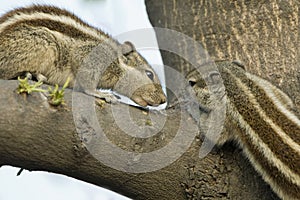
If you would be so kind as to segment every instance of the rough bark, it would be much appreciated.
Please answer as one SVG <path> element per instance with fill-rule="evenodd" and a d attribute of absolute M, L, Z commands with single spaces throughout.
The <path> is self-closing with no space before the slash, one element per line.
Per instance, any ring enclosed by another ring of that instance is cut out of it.
<path fill-rule="evenodd" d="M 183 179 L 186 168 L 184 163 L 188 163 L 187 160 L 192 160 L 190 156 L 185 156 L 174 164 L 162 170 L 150 173 L 138 174 L 122 172 L 111 168 L 104 165 L 91 156 L 84 146 L 76 129 L 72 113 L 72 90 L 67 90 L 65 96 L 66 102 L 66 106 L 57 108 L 50 106 L 44 96 L 40 93 L 34 93 L 30 95 L 21 95 L 16 93 L 17 81 L 8 81 L 0 80 L 0 108 L 1 112 L 0 123 L 0 166 L 9 165 L 20 167 L 33 171 L 40 170 L 63 174 L 69 176 L 104 187 L 111 189 L 135 199 L 151 199 L 168 198 L 177 199 L 183 196 L 180 183 Z M 177 113 L 173 111 L 169 113 L 169 118 L 165 128 L 160 133 L 166 136 L 163 141 L 159 138 L 140 140 L 127 136 L 122 137 L 123 132 L 115 123 L 110 105 L 106 103 L 103 107 L 95 106 L 95 111 L 100 123 L 108 138 L 115 144 L 125 149 L 134 151 L 137 146 L 142 146 L 146 152 L 154 146 L 158 145 L 173 138 L 177 126 L 174 126 L 180 118 L 177 117 Z M 137 124 L 143 124 L 149 117 L 142 110 L 131 107 L 130 111 Z M 115 109 L 127 108 L 127 105 L 118 104 L 114 105 Z M 83 98 L 84 94 L 76 93 L 78 98 Z M 103 147 L 99 147 L 99 151 L 108 151 Z M 176 169 L 180 169 L 177 173 L 173 173 Z M 83 126 L 90 122 L 83 122 Z M 193 150 L 188 153 L 193 155 Z"/>
<path fill-rule="evenodd" d="M 210 1 L 200 0 L 190 0 L 182 1 L 178 0 L 170 1 L 165 0 L 159 1 L 151 0 L 147 0 L 146 4 L 151 23 L 156 27 L 168 28 L 182 33 L 201 43 L 203 47 L 207 50 L 212 60 L 240 60 L 245 66 L 247 70 L 264 78 L 270 81 L 281 88 L 292 97 L 300 109 L 300 95 L 299 40 L 299 1 L 295 0 L 286 1 L 276 0 L 258 1 L 238 0 L 234 1 L 226 0 L 214 0 Z M 191 65 L 183 59 L 168 52 L 162 52 L 165 65 L 174 67 L 184 73 L 188 72 L 191 68 Z M 179 49 L 183 52 L 188 52 L 184 45 L 182 45 L 177 41 Z"/>
<path fill-rule="evenodd" d="M 246 70 L 267 79 L 287 93 L 293 100 L 298 108 L 300 108 L 300 99 L 299 36 L 299 1 L 251 1 L 245 0 L 229 1 L 217 0 L 209 1 L 201 0 L 169 1 L 165 0 L 159 1 L 151 0 L 147 0 L 146 4 L 151 23 L 156 27 L 172 29 L 188 36 L 202 45 L 207 51 L 212 60 L 219 61 L 229 61 L 238 60 L 245 65 Z M 198 183 L 204 187 L 210 188 L 210 190 L 202 191 L 192 184 L 188 184 L 186 188 L 202 193 L 201 199 L 219 199 L 218 192 L 209 194 L 212 196 L 206 197 L 206 192 L 212 190 L 221 192 L 223 187 L 228 188 L 230 199 L 256 199 L 257 191 L 261 199 L 273 199 L 275 195 L 270 195 L 270 189 L 266 187 L 262 187 L 264 184 L 256 179 L 257 174 L 252 169 L 248 161 L 245 161 L 242 154 L 237 150 L 232 151 L 234 144 L 226 144 L 231 147 L 226 146 L 220 150 L 220 153 L 226 155 L 226 159 L 222 160 L 221 166 L 225 168 L 240 169 L 234 173 L 222 173 L 229 180 L 227 184 L 220 183 L 212 186 L 210 181 L 200 180 Z M 179 56 L 166 51 L 162 51 L 164 64 L 172 67 L 180 71 L 181 73 L 186 74 L 193 68 L 189 61 Z M 190 54 L 192 52 L 187 47 L 183 41 L 174 41 L 175 45 L 181 52 Z M 158 33 L 158 43 L 162 44 L 166 38 L 160 38 Z M 200 64 L 202 57 L 195 53 Z M 231 196 L 231 191 L 235 191 L 235 195 Z"/>
<path fill-rule="evenodd" d="M 242 198 L 249 199 L 276 199 L 276 197 L 245 160 L 238 149 L 228 145 L 221 151 L 216 149 L 203 159 L 198 158 L 201 141 L 197 135 L 192 144 L 178 160 L 160 170 L 140 174 L 122 172 L 109 167 L 96 160 L 86 149 L 75 127 L 72 109 L 72 90 L 66 90 L 66 106 L 57 108 L 50 106 L 44 96 L 39 93 L 34 93 L 30 95 L 21 95 L 16 93 L 17 81 L 8 81 L 0 80 L 0 108 L 1 112 L 0 119 L 0 166 L 7 165 L 16 166 L 33 171 L 40 170 L 62 174 L 69 176 L 110 189 L 134 199 L 184 199 L 188 198 L 201 199 L 238 199 Z M 97 118 L 106 135 L 112 143 L 127 151 L 148 152 L 158 149 L 172 141 L 178 130 L 178 125 L 181 119 L 190 121 L 190 125 L 184 128 L 184 133 L 188 136 L 193 131 L 190 127 L 195 123 L 186 112 L 181 115 L 179 107 L 167 110 L 167 120 L 162 130 L 154 136 L 146 139 L 133 138 L 125 134 L 115 122 L 112 108 L 118 109 L 127 108 L 127 105 L 118 104 L 111 106 L 105 103 L 105 107 L 95 106 Z M 137 124 L 145 124 L 150 117 L 141 110 L 130 106 L 130 115 Z M 97 147 L 99 152 L 107 152 L 104 146 Z M 238 186 L 245 189 L 237 192 Z M 85 94 L 75 93 L 81 98 Z M 113 156 L 108 151 L 107 156 Z M 86 134 L 92 133 L 90 129 Z M 84 121 L 82 126 L 86 125 Z"/>

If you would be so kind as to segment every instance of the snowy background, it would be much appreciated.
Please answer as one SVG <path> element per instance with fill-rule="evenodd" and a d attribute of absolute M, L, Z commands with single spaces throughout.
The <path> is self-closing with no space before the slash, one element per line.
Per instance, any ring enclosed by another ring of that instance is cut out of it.
<path fill-rule="evenodd" d="M 77 200 L 121 200 L 128 199 L 117 194 L 93 185 L 71 178 L 61 175 L 43 172 L 29 172 L 24 170 L 20 176 L 16 176 L 19 168 L 5 166 L 0 168 L 0 200 L 53 200 L 64 200 L 68 199 Z M 125 34 L 129 38 L 124 38 L 121 34 L 125 32 L 132 31 L 136 29 L 149 28 L 151 27 L 146 11 L 144 0 L 132 0 L 128 1 L 120 0 L 74 0 L 70 1 L 62 0 L 50 0 L 46 1 L 38 0 L 24 0 L 20 1 L 14 0 L 2 1 L 0 7 L 0 15 L 15 8 L 33 4 L 42 4 L 55 5 L 68 10 L 74 13 L 82 19 L 90 24 L 103 30 L 116 38 L 121 38 L 119 41 L 129 40 L 135 43 L 136 35 L 132 34 Z M 165 81 L 161 58 L 158 50 L 144 49 L 137 46 L 137 50 L 143 55 L 154 68 L 163 84 Z M 154 34 L 146 39 L 153 41 L 153 46 L 157 45 Z"/>

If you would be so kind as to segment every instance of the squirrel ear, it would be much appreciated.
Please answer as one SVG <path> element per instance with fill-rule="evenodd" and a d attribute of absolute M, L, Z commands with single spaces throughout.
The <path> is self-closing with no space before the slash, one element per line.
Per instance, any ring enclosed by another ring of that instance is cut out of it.
<path fill-rule="evenodd" d="M 122 54 L 125 55 L 135 50 L 135 48 L 133 44 L 131 42 L 127 41 L 122 44 L 121 45 L 122 50 Z"/>

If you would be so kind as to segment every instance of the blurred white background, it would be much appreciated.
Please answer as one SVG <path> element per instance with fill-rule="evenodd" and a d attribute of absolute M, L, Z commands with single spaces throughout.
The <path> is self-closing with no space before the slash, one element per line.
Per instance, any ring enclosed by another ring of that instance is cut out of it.
<path fill-rule="evenodd" d="M 121 200 L 128 199 L 117 194 L 93 185 L 71 178 L 61 175 L 43 172 L 29 172 L 24 170 L 20 176 L 16 176 L 19 168 L 5 166 L 0 168 L 0 200 L 41 200 L 64 200 L 68 199 L 77 200 Z M 116 38 L 119 34 L 132 30 L 151 27 L 146 11 L 144 0 L 132 0 L 128 1 L 120 0 L 74 0 L 70 1 L 64 0 L 24 0 L 20 1 L 14 0 L 2 1 L 0 7 L 0 15 L 15 8 L 33 4 L 42 4 L 55 5 L 68 10 L 72 12 L 88 23 L 105 31 Z M 155 69 L 163 85 L 165 83 L 162 61 L 158 50 L 145 50 L 137 48 L 140 52 L 153 66 L 158 66 Z M 155 38 L 153 33 L 153 37 L 145 39 L 153 40 L 153 44 L 157 45 Z M 122 40 L 131 40 L 134 44 L 134 38 L 122 38 Z"/>

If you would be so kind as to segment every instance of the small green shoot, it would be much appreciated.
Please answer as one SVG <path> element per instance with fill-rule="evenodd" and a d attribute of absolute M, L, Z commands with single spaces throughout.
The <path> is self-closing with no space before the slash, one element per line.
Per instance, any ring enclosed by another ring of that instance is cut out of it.
<path fill-rule="evenodd" d="M 48 89 L 49 94 L 50 98 L 49 103 L 54 106 L 58 106 L 62 104 L 64 105 L 65 104 L 64 99 L 64 92 L 68 85 L 70 81 L 70 80 L 69 76 L 68 78 L 63 86 L 61 90 L 59 90 L 59 85 L 58 87 L 57 83 L 53 89 L 50 86 Z"/>
<path fill-rule="evenodd" d="M 40 82 L 40 81 L 32 85 L 29 84 L 28 79 L 27 77 L 23 79 L 22 79 L 19 77 L 18 76 L 19 85 L 17 89 L 17 92 L 18 94 L 25 93 L 29 94 L 33 92 L 46 92 L 46 90 L 44 90 L 40 88 L 39 88 L 43 83 L 44 82 Z"/>
<path fill-rule="evenodd" d="M 149 126 L 153 126 L 152 121 L 149 119 L 147 119 L 145 123 L 145 125 Z"/>

